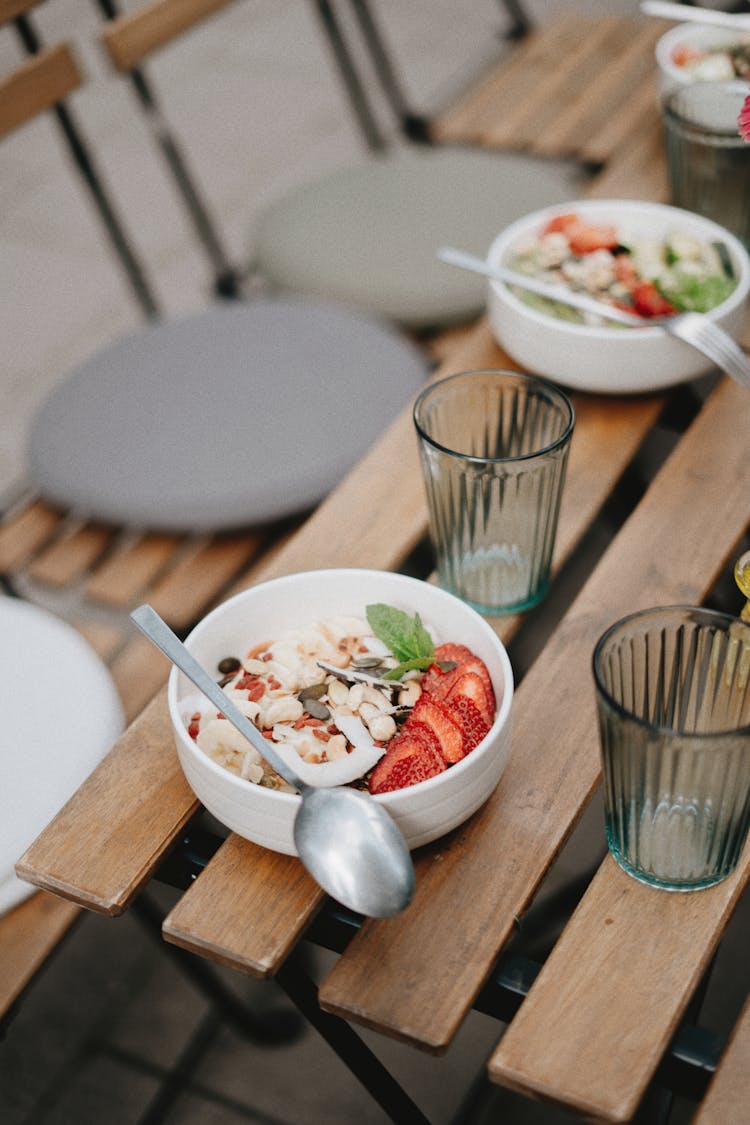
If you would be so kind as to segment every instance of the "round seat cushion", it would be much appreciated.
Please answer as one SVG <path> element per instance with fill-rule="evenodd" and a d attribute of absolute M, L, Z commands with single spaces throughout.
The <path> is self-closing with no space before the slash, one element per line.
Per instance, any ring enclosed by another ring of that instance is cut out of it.
<path fill-rule="evenodd" d="M 125 337 L 89 359 L 56 387 L 32 420 L 28 445 L 29 473 L 43 497 L 92 519 L 167 531 L 216 531 L 266 522 L 309 510 L 334 487 L 423 384 L 428 368 L 423 354 L 391 327 L 362 314 L 303 299 L 257 300 L 218 306 L 183 319 L 152 325 Z"/>
<path fill-rule="evenodd" d="M 14 864 L 110 749 L 125 727 L 121 702 L 107 668 L 80 634 L 74 628 L 43 609 L 4 595 L 0 599 L 0 671 L 2 675 L 3 737 L 0 741 L 0 785 L 3 813 L 0 819 L 0 914 L 12 908 L 37 888 L 15 877 Z"/>
<path fill-rule="evenodd" d="M 574 198 L 580 193 L 581 175 L 572 164 L 515 154 L 499 154 L 460 148 L 442 147 L 431 149 L 413 149 L 371 158 L 362 165 L 343 169 L 300 188 L 272 204 L 260 216 L 252 262 L 264 278 L 281 290 L 318 295 L 377 313 L 412 329 L 440 327 L 468 320 L 484 311 L 487 283 L 479 277 L 440 262 L 435 255 L 441 245 L 453 245 L 483 257 L 494 238 L 510 222 L 537 208 Z"/>

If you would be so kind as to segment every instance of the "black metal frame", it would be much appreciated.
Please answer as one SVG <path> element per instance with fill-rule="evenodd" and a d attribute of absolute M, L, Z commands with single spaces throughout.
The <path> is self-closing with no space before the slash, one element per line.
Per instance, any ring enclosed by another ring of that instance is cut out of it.
<path fill-rule="evenodd" d="M 135 254 L 125 233 L 123 225 L 109 196 L 88 145 L 70 110 L 62 101 L 52 108 L 68 148 L 102 219 L 105 230 L 120 261 L 138 303 L 147 319 L 156 319 L 159 315 L 159 306 L 142 266 Z M 27 53 L 32 56 L 38 54 L 42 47 L 41 40 L 28 16 L 20 15 L 13 22 L 21 42 Z"/>
<path fill-rule="evenodd" d="M 303 947 L 299 944 L 274 978 L 302 1014 L 319 1033 L 396 1125 L 429 1125 L 428 1119 L 346 1021 L 321 1010 L 317 1002 L 317 985 L 305 967 Z M 675 1093 L 699 1103 L 705 1093 L 726 1044 L 726 1038 L 697 1024 L 710 977 L 712 965 L 705 973 L 683 1021 L 661 1063 L 635 1119 L 638 1125 L 663 1125 L 667 1120 Z M 522 951 L 529 939 L 543 948 L 545 933 L 550 934 L 559 918 L 567 918 L 589 883 L 595 868 L 567 884 L 543 906 L 530 909 L 475 1000 L 473 1009 L 506 1024 L 512 1020 L 541 970 L 543 963 Z M 198 816 L 154 875 L 158 880 L 183 891 L 199 876 L 224 839 L 201 825 Z M 329 899 L 307 929 L 304 940 L 333 953 L 342 954 L 364 919 Z M 471 1108 L 490 1098 L 496 1089 L 489 1082 L 483 1065 L 453 1122 L 457 1125 L 471 1120 Z M 156 916 L 151 912 L 150 923 L 155 924 Z"/>
<path fill-rule="evenodd" d="M 232 264 L 193 175 L 189 171 L 186 160 L 174 136 L 169 130 L 160 108 L 157 97 L 142 68 L 134 67 L 128 71 L 128 78 L 144 114 L 153 138 L 160 149 L 175 183 L 183 198 L 190 219 L 200 242 L 205 250 L 214 273 L 214 286 L 218 297 L 235 298 L 241 295 L 240 271 Z M 94 0 L 108 21 L 115 19 L 121 14 L 115 0 Z"/>
<path fill-rule="evenodd" d="M 348 0 L 378 81 L 403 134 L 412 142 L 431 143 L 429 118 L 410 107 L 383 35 L 373 14 L 369 0 Z M 337 68 L 366 144 L 371 151 L 382 152 L 388 145 L 377 121 L 333 3 L 328 0 L 316 0 L 316 8 L 321 25 L 329 41 Z M 497 0 L 511 17 L 511 26 L 505 33 L 505 38 L 518 39 L 527 34 L 532 25 L 519 0 Z"/>

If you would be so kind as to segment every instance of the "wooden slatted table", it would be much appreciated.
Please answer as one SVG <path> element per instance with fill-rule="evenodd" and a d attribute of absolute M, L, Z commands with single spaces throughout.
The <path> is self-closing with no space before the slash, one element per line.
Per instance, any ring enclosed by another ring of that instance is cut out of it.
<path fill-rule="evenodd" d="M 606 509 L 613 525 L 611 543 L 579 583 L 516 692 L 512 757 L 495 794 L 467 824 L 417 855 L 417 894 L 411 907 L 397 919 L 364 921 L 319 989 L 321 1009 L 438 1055 L 449 1047 L 600 780 L 590 658 L 597 636 L 617 617 L 646 605 L 702 601 L 732 564 L 750 522 L 746 435 L 750 430 L 750 394 L 727 379 L 718 379 L 697 403 L 684 388 L 664 396 L 622 398 L 575 395 L 577 417 L 554 569 L 575 567 L 594 523 Z M 750 876 L 750 847 L 729 880 L 696 895 L 665 895 L 638 884 L 606 857 L 489 1061 L 491 1080 L 570 1107 L 592 1121 L 626 1122 L 635 1114 Z M 411 417 L 407 409 L 312 516 L 270 550 L 254 535 L 227 542 L 186 545 L 169 539 L 115 540 L 35 505 L 15 514 L 0 533 L 0 564 L 30 590 L 75 582 L 86 598 L 123 610 L 133 599 L 153 601 L 179 626 L 186 626 L 216 600 L 254 582 L 308 568 L 346 565 L 402 569 L 426 537 L 426 510 Z M 665 197 L 651 48 L 663 25 L 647 21 L 566 16 L 527 38 L 514 56 L 433 127 L 437 138 L 576 156 L 598 165 L 588 193 L 599 197 Z M 135 720 L 113 751 L 20 860 L 20 875 L 74 903 L 111 915 L 121 913 L 145 887 L 196 812 L 196 801 L 179 771 L 162 688 Z M 260 977 L 286 973 L 290 955 L 322 907 L 325 898 L 298 863 L 229 835 L 167 917 L 163 936 L 185 950 Z M 747 1091 L 748 1013 L 746 1009 L 702 1107 L 700 1122 L 728 1122 Z M 108 616 L 93 622 L 115 668 L 136 684 L 129 709 L 133 715 L 167 675 L 133 640 L 113 647 Z M 510 364 L 483 322 L 450 345 L 437 373 Z M 689 405 L 695 417 L 679 427 L 672 453 L 658 466 L 637 457 L 669 408 Z M 505 641 L 522 634 L 528 623 L 517 617 L 492 621 Z M 634 474 L 629 492 L 621 487 L 635 462 L 646 478 Z M 624 515 L 608 510 L 627 491 Z M 200 583 L 209 571 L 220 580 Z"/>

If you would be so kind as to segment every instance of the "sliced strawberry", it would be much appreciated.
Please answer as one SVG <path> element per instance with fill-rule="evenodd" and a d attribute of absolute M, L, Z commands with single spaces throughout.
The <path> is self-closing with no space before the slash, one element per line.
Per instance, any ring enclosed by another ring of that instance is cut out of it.
<path fill-rule="evenodd" d="M 465 754 L 469 753 L 485 736 L 491 728 L 475 704 L 468 696 L 457 694 L 446 702 L 446 708 L 461 728 L 463 736 Z"/>
<path fill-rule="evenodd" d="M 467 646 L 451 643 L 445 643 L 436 648 L 434 654 L 434 658 L 436 662 L 446 662 L 448 661 L 460 664 L 467 659 L 473 658 L 474 654 Z"/>
<path fill-rule="evenodd" d="M 422 692 L 430 695 L 439 700 L 445 697 L 450 688 L 460 674 L 460 666 L 445 671 L 435 662 L 426 671 L 422 679 Z"/>
<path fill-rule="evenodd" d="M 463 732 L 461 728 L 444 705 L 424 692 L 415 705 L 404 728 L 410 731 L 417 727 L 428 729 L 436 738 L 441 755 L 448 764 L 456 763 L 465 756 Z"/>
<path fill-rule="evenodd" d="M 579 225 L 580 221 L 579 216 L 574 213 L 561 213 L 554 216 L 548 220 L 541 232 L 542 236 L 552 233 L 564 233 L 570 228 Z"/>
<path fill-rule="evenodd" d="M 576 255 L 581 256 L 602 249 L 612 250 L 619 245 L 616 227 L 612 225 L 601 225 L 587 224 L 582 222 L 577 225 L 569 227 L 565 232 L 567 236 L 571 251 Z"/>
<path fill-rule="evenodd" d="M 462 673 L 452 686 L 446 697 L 448 703 L 458 695 L 469 698 L 489 726 L 494 720 L 494 695 L 488 694 L 483 678 L 472 670 Z"/>
<path fill-rule="evenodd" d="M 374 794 L 387 792 L 411 786 L 438 774 L 447 769 L 446 764 L 439 752 L 433 748 L 429 741 L 417 734 L 404 731 L 393 739 L 384 757 L 378 762 L 369 779 L 369 791 Z"/>

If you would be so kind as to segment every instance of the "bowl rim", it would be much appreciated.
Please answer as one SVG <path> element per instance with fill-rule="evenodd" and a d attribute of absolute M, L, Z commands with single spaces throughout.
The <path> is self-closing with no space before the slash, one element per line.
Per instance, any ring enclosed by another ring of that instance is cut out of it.
<path fill-rule="evenodd" d="M 426 794 L 444 784 L 447 776 L 458 778 L 479 758 L 484 757 L 490 742 L 509 722 L 515 687 L 512 666 L 505 646 L 490 625 L 478 612 L 451 593 L 424 581 L 395 571 L 351 567 L 347 568 L 324 568 L 287 574 L 253 585 L 218 604 L 197 623 L 184 640 L 187 647 L 210 626 L 212 620 L 238 602 L 274 587 L 323 575 L 335 578 L 355 574 L 361 577 L 371 576 L 377 578 L 387 575 L 410 585 L 417 584 L 428 589 L 440 601 L 458 603 L 467 614 L 477 622 L 492 646 L 496 648 L 503 679 L 503 692 L 494 722 L 485 736 L 464 759 L 450 766 L 448 770 L 412 786 L 382 794 L 373 794 L 373 799 L 395 810 L 401 804 L 413 799 L 415 790 Z M 173 664 L 168 678 L 167 693 L 168 710 L 174 732 L 180 735 L 180 743 L 188 753 L 214 776 L 239 790 L 246 785 L 252 785 L 224 768 L 200 751 L 187 733 L 178 705 L 177 688 L 180 671 Z M 280 801 L 289 808 L 298 806 L 301 802 L 301 795 L 275 791 L 256 786 L 250 792 L 264 800 Z"/>
<path fill-rule="evenodd" d="M 671 58 L 671 52 L 676 44 L 683 40 L 701 40 L 705 38 L 718 43 L 725 39 L 732 44 L 738 36 L 750 39 L 750 29 L 746 32 L 713 26 L 690 21 L 680 23 L 666 30 L 657 41 L 654 48 L 655 61 L 665 74 L 682 82 L 693 81 L 683 68 L 676 65 Z"/>
<path fill-rule="evenodd" d="M 732 312 L 746 301 L 750 292 L 750 256 L 738 238 L 719 224 L 696 213 L 669 204 L 629 199 L 583 199 L 549 206 L 529 213 L 505 227 L 494 239 L 487 252 L 487 263 L 502 264 L 505 255 L 515 239 L 550 217 L 572 211 L 594 212 L 621 211 L 659 213 L 684 220 L 688 224 L 719 233 L 731 251 L 735 265 L 739 265 L 740 274 L 736 288 L 727 299 L 703 315 L 715 319 Z M 657 326 L 629 327 L 626 333 L 615 327 L 580 324 L 559 319 L 539 311 L 516 297 L 504 282 L 492 279 L 487 283 L 498 300 L 507 304 L 515 314 L 523 313 L 534 323 L 581 338 L 631 341 L 663 338 L 663 333 Z"/>

